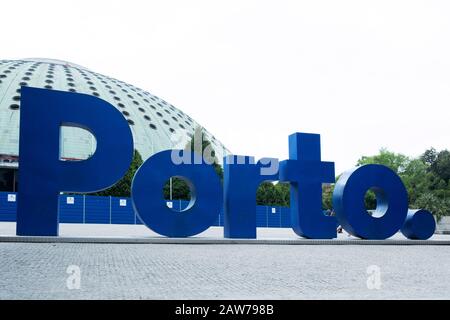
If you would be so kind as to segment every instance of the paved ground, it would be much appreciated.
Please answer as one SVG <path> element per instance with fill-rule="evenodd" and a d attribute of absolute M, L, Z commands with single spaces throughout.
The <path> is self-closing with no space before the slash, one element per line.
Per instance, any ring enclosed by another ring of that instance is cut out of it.
<path fill-rule="evenodd" d="M 294 246 L 272 245 L 178 245 L 134 244 L 90 244 L 0 243 L 0 299 L 7 299 L 244 299 L 443 299 L 450 299 L 450 250 L 448 246 Z M 67 272 L 68 266 L 75 266 L 75 273 L 70 276 Z M 81 272 L 80 277 L 76 276 L 78 267 Z M 76 289 L 78 284 L 79 279 L 80 289 Z"/>
<path fill-rule="evenodd" d="M 131 239 L 135 238 L 140 239 L 144 238 L 151 239 L 164 237 L 152 231 L 144 225 L 111 225 L 89 224 L 60 224 L 59 233 L 61 237 L 90 237 L 111 238 L 109 237 Z M 258 239 L 267 240 L 303 240 L 299 237 L 289 228 L 258 228 L 257 233 Z M 223 228 L 219 227 L 211 227 L 206 231 L 194 237 L 196 239 L 223 239 Z M 0 236 L 15 236 L 16 232 L 16 223 L 0 222 Z M 435 234 L 430 240 L 445 241 L 450 241 L 450 235 Z M 350 237 L 345 233 L 337 235 L 339 240 L 355 240 L 358 238 Z M 391 238 L 391 240 L 407 240 L 400 232 Z"/>

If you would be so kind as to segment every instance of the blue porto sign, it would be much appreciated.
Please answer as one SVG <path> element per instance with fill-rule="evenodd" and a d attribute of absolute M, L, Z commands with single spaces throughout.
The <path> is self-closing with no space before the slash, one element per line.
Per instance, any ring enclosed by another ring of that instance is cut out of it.
<path fill-rule="evenodd" d="M 280 162 L 272 158 L 265 158 L 255 163 L 253 156 L 228 156 L 224 158 L 224 177 L 223 186 L 213 167 L 203 156 L 193 152 L 178 150 L 168 150 L 152 155 L 137 171 L 132 184 L 132 200 L 135 211 L 147 227 L 160 234 L 169 237 L 189 237 L 202 232 L 212 226 L 222 206 L 224 210 L 224 238 L 256 238 L 256 215 L 255 208 L 257 187 L 264 181 L 279 181 L 291 183 L 291 225 L 296 234 L 302 237 L 313 239 L 332 239 L 337 237 L 336 228 L 338 223 L 350 234 L 363 239 L 387 239 L 399 231 L 408 239 L 428 239 L 435 232 L 435 221 L 430 212 L 423 210 L 409 210 L 407 192 L 400 178 L 389 168 L 379 165 L 369 165 L 358 167 L 343 174 L 336 183 L 333 198 L 334 216 L 324 216 L 322 209 L 322 183 L 335 183 L 334 163 L 321 161 L 320 135 L 315 134 L 295 133 L 289 137 L 289 159 Z M 127 122 L 119 111 L 107 102 L 95 97 L 81 94 L 22 87 L 19 152 L 20 156 L 20 167 L 17 218 L 17 236 L 58 236 L 58 196 L 60 192 L 84 193 L 101 191 L 110 187 L 124 175 L 131 163 L 134 149 L 132 134 Z M 82 161 L 60 161 L 60 131 L 62 126 L 71 126 L 86 129 L 95 136 L 97 143 L 96 151 L 89 159 Z M 181 213 L 168 208 L 162 196 L 162 188 L 169 177 L 180 177 L 188 183 L 191 189 L 191 200 L 187 208 Z M 371 214 L 367 213 L 363 198 L 368 190 L 374 191 L 377 198 L 377 209 Z"/>

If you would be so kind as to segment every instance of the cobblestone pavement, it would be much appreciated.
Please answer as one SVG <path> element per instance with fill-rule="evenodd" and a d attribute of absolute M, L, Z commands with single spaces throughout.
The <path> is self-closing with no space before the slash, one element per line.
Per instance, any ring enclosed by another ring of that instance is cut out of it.
<path fill-rule="evenodd" d="M 0 298 L 5 299 L 233 299 L 395 299 L 450 299 L 450 248 L 438 246 L 333 246 L 223 245 L 91 244 L 0 243 Z M 80 289 L 68 289 L 74 277 L 65 272 L 70 265 L 78 266 L 81 270 Z"/>

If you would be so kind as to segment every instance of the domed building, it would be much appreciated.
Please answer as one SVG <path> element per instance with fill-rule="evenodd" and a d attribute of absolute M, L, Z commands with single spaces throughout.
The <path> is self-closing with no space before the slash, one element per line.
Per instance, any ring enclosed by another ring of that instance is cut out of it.
<path fill-rule="evenodd" d="M 15 191 L 16 185 L 19 154 L 19 134 L 20 94 L 21 86 L 26 86 L 87 94 L 96 96 L 110 103 L 122 112 L 129 124 L 133 135 L 135 147 L 139 152 L 144 160 L 160 151 L 175 148 L 181 148 L 189 142 L 195 131 L 200 125 L 189 116 L 169 103 L 148 92 L 119 80 L 97 73 L 75 64 L 63 61 L 46 59 L 23 59 L 21 60 L 0 60 L 0 191 Z M 87 159 L 95 150 L 96 145 L 95 138 L 87 131 L 77 128 L 63 127 L 61 131 L 61 158 L 67 160 L 80 160 Z M 229 151 L 211 134 L 203 128 L 204 137 L 210 141 L 219 160 Z"/>

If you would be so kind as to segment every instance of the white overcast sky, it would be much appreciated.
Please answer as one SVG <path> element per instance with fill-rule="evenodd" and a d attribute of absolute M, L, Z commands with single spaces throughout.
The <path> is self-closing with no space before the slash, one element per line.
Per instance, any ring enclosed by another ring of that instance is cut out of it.
<path fill-rule="evenodd" d="M 140 87 L 170 102 L 191 116 L 210 131 L 235 154 L 286 158 L 288 150 L 287 136 L 294 132 L 320 133 L 322 138 L 322 159 L 336 162 L 336 174 L 353 166 L 361 155 L 373 155 L 382 147 L 415 157 L 431 146 L 439 149 L 450 148 L 450 1 L 318 1 L 244 1 L 197 1 L 143 0 L 101 1 L 90 0 L 52 1 L 46 0 L 32 1 L 8 0 L 1 3 L 1 59 L 40 57 L 67 60 Z"/>

